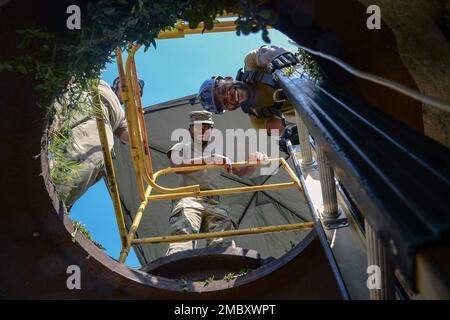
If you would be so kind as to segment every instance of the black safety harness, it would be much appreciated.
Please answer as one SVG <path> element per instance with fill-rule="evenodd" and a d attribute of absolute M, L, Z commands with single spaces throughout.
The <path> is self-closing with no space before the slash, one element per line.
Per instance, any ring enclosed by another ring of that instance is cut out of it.
<path fill-rule="evenodd" d="M 286 99 L 286 96 L 273 75 L 275 70 L 295 65 L 299 62 L 298 58 L 290 52 L 284 52 L 273 59 L 268 68 L 271 72 L 256 71 L 258 70 L 248 71 L 243 71 L 243 68 L 239 69 L 235 79 L 250 84 L 261 83 L 275 89 L 273 96 L 274 103 L 270 106 L 255 106 L 249 103 L 245 103 L 240 107 L 244 113 L 251 114 L 259 118 L 269 118 L 273 116 L 277 116 L 282 120 L 284 125 L 286 126 L 286 121 L 282 112 L 280 111 Z"/>

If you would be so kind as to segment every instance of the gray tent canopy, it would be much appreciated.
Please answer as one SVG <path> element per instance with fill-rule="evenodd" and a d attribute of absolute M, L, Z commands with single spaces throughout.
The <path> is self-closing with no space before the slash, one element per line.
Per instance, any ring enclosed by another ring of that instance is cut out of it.
<path fill-rule="evenodd" d="M 245 228 L 295 223 L 310 221 L 309 209 L 302 196 L 294 189 L 284 189 L 222 196 L 222 203 L 230 207 L 230 216 L 234 222 L 240 229 Z M 190 105 L 196 95 L 192 95 L 149 107 L 144 110 L 150 149 L 154 170 L 155 171 L 171 166 L 166 153 L 177 141 L 171 141 L 172 131 L 178 128 L 187 128 L 189 111 L 202 110 L 199 104 Z M 140 204 L 133 164 L 132 164 L 129 146 L 122 143 L 116 139 L 114 149 L 114 162 L 119 190 L 127 228 L 129 228 Z M 237 246 L 258 251 L 262 258 L 272 257 L 277 258 L 283 255 L 304 238 L 309 230 L 298 230 L 277 233 L 242 236 L 234 238 Z M 137 233 L 137 238 L 168 235 L 168 222 L 171 212 L 172 200 L 149 202 Z M 282 169 L 273 175 L 262 175 L 254 174 L 248 178 L 241 178 L 234 175 L 230 175 L 223 171 L 220 187 L 224 188 L 284 182 L 290 181 L 288 176 Z M 248 116 L 238 110 L 214 117 L 215 127 L 223 132 L 228 128 L 241 128 L 245 130 L 252 128 Z M 168 244 L 157 244 L 134 247 L 140 263 L 144 265 L 164 255 L 167 249 Z M 158 183 L 164 186 L 173 187 L 179 186 L 179 175 L 172 174 L 158 178 Z M 198 241 L 197 247 L 204 247 L 204 241 Z M 269 156 L 274 156 L 274 150 L 270 150 Z M 287 158 L 286 154 L 279 154 Z M 292 166 L 291 161 L 287 162 Z"/>

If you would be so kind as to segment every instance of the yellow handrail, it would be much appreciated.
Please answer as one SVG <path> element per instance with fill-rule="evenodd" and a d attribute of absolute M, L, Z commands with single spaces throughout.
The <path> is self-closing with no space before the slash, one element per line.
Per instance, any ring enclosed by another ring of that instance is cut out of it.
<path fill-rule="evenodd" d="M 137 137 L 140 137 L 140 142 L 137 146 L 137 165 L 139 178 L 143 178 L 153 189 L 162 193 L 171 193 L 195 191 L 199 191 L 200 189 L 199 185 L 174 188 L 166 188 L 156 184 L 153 178 L 153 172 L 151 172 L 151 159 L 149 152 L 146 153 L 143 149 L 142 136 L 142 131 L 139 122 L 143 123 L 145 125 L 144 120 L 140 121 L 139 117 L 144 115 L 138 115 L 138 108 L 136 105 L 136 100 L 133 98 L 128 100 L 129 103 L 125 104 L 127 120 L 129 117 L 130 123 L 129 131 L 132 130 Z M 130 50 L 126 63 L 126 84 L 131 97 L 135 97 L 138 90 L 134 85 L 132 71 L 132 66 L 134 59 L 134 54 L 141 47 L 137 45 Z M 149 168 L 146 167 L 145 161 L 150 164 Z M 148 155 L 146 160 L 144 154 Z"/>
<path fill-rule="evenodd" d="M 259 227 L 235 230 L 229 230 L 217 232 L 202 233 L 196 234 L 180 235 L 168 236 L 152 237 L 137 239 L 132 241 L 132 245 L 147 244 L 151 244 L 166 243 L 187 241 L 217 238 L 226 237 L 241 236 L 246 235 L 266 233 L 271 233 L 283 231 L 287 231 L 305 229 L 310 229 L 314 227 L 314 222 L 307 222 L 305 223 L 301 223 L 280 225 L 263 227 Z"/>
<path fill-rule="evenodd" d="M 187 35 L 209 33 L 210 33 L 236 31 L 236 25 L 234 21 L 226 21 L 218 22 L 214 23 L 214 28 L 210 30 L 204 30 L 204 24 L 200 23 L 196 28 L 191 29 L 187 23 L 181 21 L 176 24 L 173 30 L 166 30 L 159 32 L 157 38 L 158 40 L 178 38 L 183 38 Z M 218 18 L 231 17 L 237 17 L 237 14 L 227 14 L 218 17 Z M 271 26 L 267 26 L 266 28 L 271 30 Z"/>
<path fill-rule="evenodd" d="M 125 106 L 125 110 L 128 129 L 130 144 L 130 151 L 137 179 L 137 183 L 140 200 L 143 201 L 146 199 L 145 194 L 143 182 L 141 177 L 141 173 L 137 163 L 138 161 L 138 154 L 136 144 L 138 143 L 136 138 L 133 124 L 131 120 L 131 116 L 128 116 L 129 112 L 129 108 L 130 94 L 126 82 L 126 78 L 124 69 L 122 56 L 120 48 L 117 48 L 116 51 L 118 70 L 120 82 L 120 87 L 121 97 L 123 102 Z"/>
<path fill-rule="evenodd" d="M 131 227 L 128 233 L 128 235 L 126 235 L 125 243 L 122 245 L 122 249 L 120 254 L 119 261 L 123 263 L 125 260 L 128 254 L 132 244 L 133 239 L 134 240 L 136 232 L 139 226 L 148 202 L 148 196 L 150 195 L 152 188 L 148 187 L 145 194 L 145 198 L 141 203 L 137 212 L 133 220 L 132 226 Z"/>
<path fill-rule="evenodd" d="M 95 88 L 90 88 L 93 92 L 93 97 L 94 109 L 98 130 L 101 143 L 103 156 L 105 160 L 105 166 L 109 188 L 116 216 L 116 219 L 123 249 L 127 243 L 127 237 L 125 223 L 122 208 L 120 201 L 119 193 L 118 188 L 115 177 L 115 173 L 111 154 L 109 147 L 107 136 L 103 111 L 101 104 L 97 85 Z"/>
<path fill-rule="evenodd" d="M 137 110 L 139 117 L 139 123 L 141 130 L 141 137 L 143 144 L 144 153 L 145 159 L 145 164 L 147 169 L 149 173 L 150 178 L 153 179 L 153 168 L 149 152 L 149 146 L 147 136 L 147 129 L 144 120 L 144 115 L 141 100 L 141 90 L 138 81 L 136 67 L 134 58 L 131 65 L 132 69 L 133 79 L 133 86 L 138 90 L 136 95 L 137 105 Z"/>

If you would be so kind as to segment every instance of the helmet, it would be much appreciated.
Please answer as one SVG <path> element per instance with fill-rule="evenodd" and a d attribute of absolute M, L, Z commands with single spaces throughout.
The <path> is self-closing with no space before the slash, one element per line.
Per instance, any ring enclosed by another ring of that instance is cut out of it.
<path fill-rule="evenodd" d="M 204 110 L 217 114 L 222 114 L 225 112 L 224 108 L 216 103 L 214 97 L 215 85 L 215 81 L 223 78 L 219 76 L 215 76 L 210 79 L 204 81 L 199 90 L 198 98 Z"/>

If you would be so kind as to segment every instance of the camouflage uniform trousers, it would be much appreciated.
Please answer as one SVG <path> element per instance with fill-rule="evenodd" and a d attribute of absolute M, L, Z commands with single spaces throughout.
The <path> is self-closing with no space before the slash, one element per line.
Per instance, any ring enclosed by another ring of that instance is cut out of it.
<path fill-rule="evenodd" d="M 232 221 L 228 215 L 228 207 L 220 204 L 217 198 L 205 197 L 187 197 L 179 200 L 174 206 L 172 211 L 172 215 L 169 219 L 169 233 L 172 235 L 179 235 L 192 234 L 202 232 L 219 232 L 234 229 Z M 166 255 L 195 248 L 195 245 L 193 241 L 170 243 Z M 230 246 L 235 247 L 234 241 L 229 238 L 215 238 L 213 239 L 206 239 L 206 246 L 211 247 L 217 246 L 226 247 Z"/>
<path fill-rule="evenodd" d="M 97 164 L 90 161 L 86 161 L 81 164 L 81 167 L 78 171 L 78 176 L 72 181 L 65 183 L 60 184 L 56 184 L 55 187 L 60 198 L 65 204 L 68 210 L 69 210 L 76 201 L 93 185 L 97 182 L 104 176 L 104 163 Z"/>

